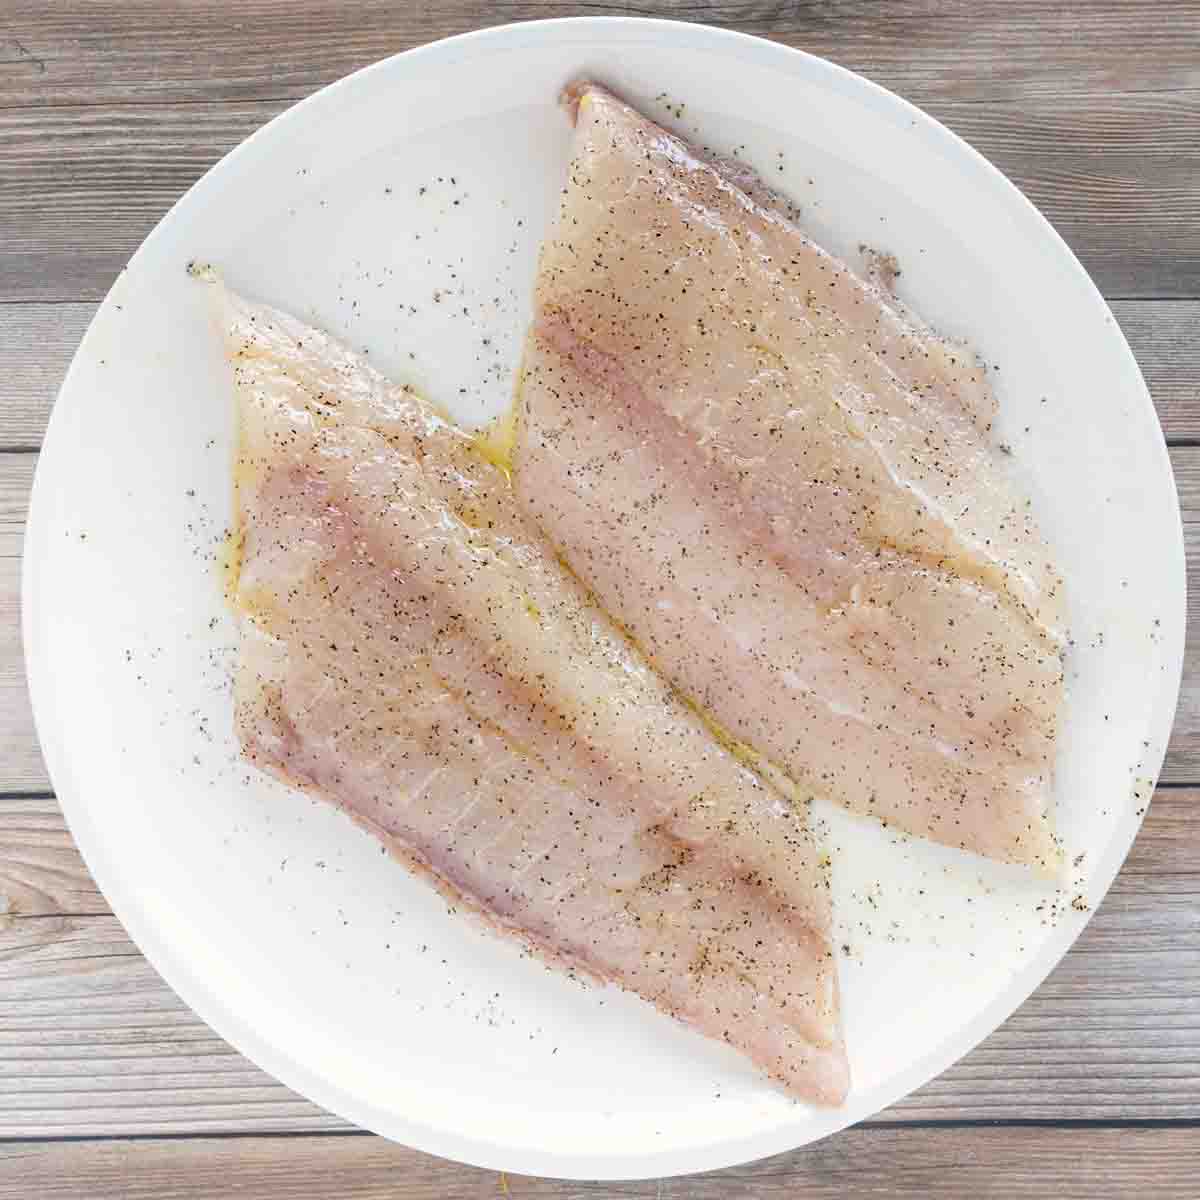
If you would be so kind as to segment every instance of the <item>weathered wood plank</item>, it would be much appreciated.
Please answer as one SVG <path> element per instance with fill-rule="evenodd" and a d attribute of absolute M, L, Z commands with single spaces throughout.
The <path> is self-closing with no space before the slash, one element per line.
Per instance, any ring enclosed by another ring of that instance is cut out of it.
<path fill-rule="evenodd" d="M 0 304 L 0 450 L 40 446 L 53 402 L 77 347 L 96 308 L 95 303 L 63 303 L 59 304 Z"/>
<path fill-rule="evenodd" d="M 655 16 L 700 21 L 759 34 L 830 58 L 924 102 L 935 98 L 1004 100 L 1022 96 L 1117 90 L 1162 91 L 1195 87 L 1200 81 L 1200 7 L 1191 0 L 1164 0 L 1150 13 L 1140 0 L 1113 0 L 1064 8 L 1030 0 L 923 0 L 765 4 L 752 0 L 651 0 L 631 4 L 567 3 L 549 0 L 456 0 L 436 7 L 357 0 L 331 7 L 313 0 L 248 0 L 232 9 L 220 0 L 121 0 L 66 0 L 49 7 L 34 0 L 10 0 L 0 38 L 0 106 L 163 100 L 295 98 L 374 60 L 443 36 L 510 21 L 578 15 Z"/>
<path fill-rule="evenodd" d="M 343 1123 L 295 1095 L 245 1060 L 201 1023 L 152 970 L 112 916 L 62 917 L 11 918 L 0 938 L 0 1137 L 222 1131 L 276 1131 L 342 1128 Z"/>
<path fill-rule="evenodd" d="M 1116 299 L 1111 307 L 1136 357 L 1152 396 L 1167 439 L 1200 439 L 1200 301 L 1153 302 Z"/>
<path fill-rule="evenodd" d="M 1195 171 L 1198 141 L 1185 148 L 1177 139 L 1200 121 L 1200 93 L 1124 94 L 1104 96 L 1034 97 L 1015 104 L 933 103 L 930 111 L 981 151 L 1014 180 L 1054 224 L 1106 293 L 1113 296 L 1198 295 L 1195 247 L 1167 232 L 1174 215 L 1191 209 L 1200 197 Z"/>
<path fill-rule="evenodd" d="M 32 718 L 25 676 L 20 631 L 20 564 L 19 547 L 10 553 L 0 553 L 0 748 L 0 791 L 43 790 L 50 786 Z M 6 473 L 9 463 L 3 460 L 13 456 L 1 456 L 0 461 L 0 480 Z M 0 534 L 0 544 L 16 541 Z"/>
<path fill-rule="evenodd" d="M 40 446 L 52 403 L 72 357 L 97 305 L 91 302 L 78 303 L 0 304 L 0 450 Z M 1141 365 L 1167 438 L 1200 438 L 1200 301 L 1159 301 L 1117 300 L 1111 305 Z"/>
<path fill-rule="evenodd" d="M 1185 782 L 1200 781 L 1200 454 L 1197 450 L 1176 448 L 1171 452 L 1183 523 L 1188 566 L 1187 629 L 1183 674 L 1174 726 L 1160 780 L 1166 782 Z"/>
<path fill-rule="evenodd" d="M 0 919 L 21 917 L 70 916 L 110 913 L 108 905 L 92 880 L 68 830 L 57 802 L 51 797 L 12 796 L 0 798 Z"/>
<path fill-rule="evenodd" d="M 341 1200 L 502 1200 L 699 1200 L 804 1196 L 810 1200 L 841 1200 L 848 1195 L 953 1200 L 969 1195 L 984 1200 L 1010 1200 L 1014 1196 L 1054 1196 L 1059 1200 L 1105 1200 L 1144 1194 L 1163 1200 L 1193 1200 L 1200 1163 L 1200 1140 L 1192 1129 L 1037 1128 L 1013 1127 L 852 1129 L 801 1150 L 721 1172 L 657 1181 L 604 1183 L 574 1183 L 497 1173 L 453 1164 L 375 1138 L 315 1136 L 279 1139 L 191 1139 L 161 1142 L 13 1143 L 0 1147 L 0 1198 L 60 1200 L 86 1195 L 91 1200 L 191 1200 L 235 1193 L 247 1200 L 295 1200 L 336 1195 Z"/>
<path fill-rule="evenodd" d="M 0 301 L 97 300 L 158 219 L 206 168 L 288 103 L 278 100 L 127 104 L 106 108 L 57 105 L 0 111 Z M 999 104 L 935 103 L 930 109 L 989 156 L 1023 188 L 1062 232 L 1106 294 L 1127 298 L 1200 298 L 1200 91 L 1160 98 L 1124 93 L 1066 98 L 1036 96 Z"/>
<path fill-rule="evenodd" d="M 332 1129 L 344 1127 L 249 1064 L 194 1017 L 145 962 L 95 892 L 52 800 L 0 799 L 0 888 L 10 911 L 0 941 L 0 1137 Z M 1200 790 L 1160 789 L 1124 871 L 1078 943 L 1037 993 L 1006 1024 L 951 1070 L 881 1116 L 880 1120 L 1200 1118 L 1200 794 Z"/>
<path fill-rule="evenodd" d="M 28 500 L 36 457 L 28 454 L 0 454 L 0 750 L 0 791 L 47 788 L 48 779 L 35 732 L 26 688 L 20 632 L 20 558 Z"/>
<path fill-rule="evenodd" d="M 0 300 L 65 301 L 101 298 L 129 257 L 175 200 L 218 159 L 288 104 L 278 101 L 252 104 L 132 105 L 116 109 L 61 107 L 0 112 L 0 228 L 6 229 L 0 247 Z"/>

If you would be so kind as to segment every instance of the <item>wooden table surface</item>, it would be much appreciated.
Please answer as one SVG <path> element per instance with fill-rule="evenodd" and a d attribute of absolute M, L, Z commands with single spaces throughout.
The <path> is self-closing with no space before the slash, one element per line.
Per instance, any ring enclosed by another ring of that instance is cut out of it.
<path fill-rule="evenodd" d="M 405 1197 L 634 1197 L 913 1196 L 1200 1197 L 1200 633 L 1189 637 L 1180 711 L 1161 782 L 1132 855 L 1083 937 L 1041 988 L 1005 1025 L 951 1070 L 868 1123 L 811 1147 L 743 1168 L 692 1179 L 619 1185 L 554 1183 L 459 1167 L 358 1132 L 275 1083 L 216 1037 L 159 980 L 107 909 L 67 835 L 38 750 L 25 691 L 18 629 L 19 561 L 27 495 L 52 397 L 87 322 L 119 269 L 169 205 L 218 157 L 291 102 L 363 64 L 443 35 L 512 20 L 599 12 L 671 16 L 751 31 L 828 57 L 902 93 L 966 137 L 1022 186 L 1071 244 L 1109 300 L 1143 367 L 1171 447 L 1187 537 L 1192 596 L 1200 588 L 1200 3 L 1112 0 L 845 1 L 648 0 L 617 6 L 532 0 L 316 3 L 311 0 L 0 0 L 0 791 L 0 1197 Z"/>

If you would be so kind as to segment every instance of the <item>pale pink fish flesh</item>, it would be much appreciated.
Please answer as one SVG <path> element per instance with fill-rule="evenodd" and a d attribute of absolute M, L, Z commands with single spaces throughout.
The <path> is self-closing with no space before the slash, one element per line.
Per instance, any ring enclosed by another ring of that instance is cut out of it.
<path fill-rule="evenodd" d="M 729 171 L 598 87 L 583 85 L 568 92 L 577 132 L 558 219 L 540 254 L 535 313 L 517 396 L 514 474 L 518 497 L 574 570 L 662 673 L 774 776 L 913 833 L 996 858 L 1053 869 L 1061 856 L 1047 816 L 1062 695 L 1062 584 L 1026 500 L 1017 492 L 989 435 L 996 404 L 985 371 L 968 351 L 936 336 L 877 283 L 861 279 L 805 237 L 787 211 L 758 188 L 748 194 Z"/>
<path fill-rule="evenodd" d="M 223 320 L 239 409 L 241 443 L 236 473 L 243 552 L 233 598 L 243 622 L 235 694 L 236 730 L 249 761 L 336 804 L 406 863 L 496 930 L 514 935 L 552 962 L 627 988 L 704 1033 L 729 1043 L 796 1094 L 820 1103 L 840 1104 L 848 1085 L 825 872 L 803 821 L 713 739 L 699 718 L 656 676 L 561 565 L 540 533 L 519 513 L 505 471 L 484 458 L 475 442 L 408 389 L 394 385 L 333 339 L 283 314 L 223 292 Z"/>

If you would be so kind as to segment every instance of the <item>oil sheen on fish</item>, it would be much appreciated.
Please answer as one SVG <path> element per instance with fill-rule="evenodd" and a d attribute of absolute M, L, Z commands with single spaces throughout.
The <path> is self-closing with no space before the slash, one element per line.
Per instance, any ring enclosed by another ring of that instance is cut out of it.
<path fill-rule="evenodd" d="M 535 313 L 516 401 L 515 486 L 524 508 L 661 673 L 760 765 L 806 794 L 819 794 L 918 835 L 999 859 L 1053 869 L 1061 857 L 1047 816 L 1062 695 L 1063 586 L 1028 504 L 1011 483 L 990 434 L 997 401 L 972 353 L 933 334 L 876 279 L 863 279 L 807 239 L 782 205 L 598 87 L 583 84 L 567 94 L 577 131 L 559 216 L 540 254 Z"/>
<path fill-rule="evenodd" d="M 411 390 L 394 385 L 333 339 L 279 312 L 221 291 L 223 318 L 239 410 L 240 446 L 236 475 L 242 554 L 232 596 L 243 625 L 234 697 L 237 733 L 249 761 L 338 805 L 395 855 L 497 931 L 514 935 L 550 961 L 626 988 L 708 1035 L 728 1042 L 795 1093 L 820 1103 L 839 1104 L 849 1084 L 829 928 L 828 882 L 804 823 L 711 735 L 698 717 L 659 679 L 565 569 L 516 504 L 505 469 Z"/>

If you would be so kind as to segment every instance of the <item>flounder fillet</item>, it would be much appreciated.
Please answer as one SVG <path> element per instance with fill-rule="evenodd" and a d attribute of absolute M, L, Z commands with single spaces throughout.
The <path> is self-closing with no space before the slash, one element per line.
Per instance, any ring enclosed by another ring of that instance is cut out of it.
<path fill-rule="evenodd" d="M 516 403 L 515 485 L 523 507 L 659 671 L 767 772 L 908 831 L 999 859 L 1052 869 L 1060 856 L 1046 815 L 1062 695 L 1062 585 L 1027 502 L 1014 489 L 989 435 L 996 404 L 983 370 L 969 352 L 934 335 L 877 282 L 864 281 L 805 237 L 782 206 L 600 88 L 584 84 L 568 93 L 577 131 L 557 224 L 542 249 L 532 327 Z"/>
<path fill-rule="evenodd" d="M 240 415 L 237 491 L 243 553 L 233 599 L 244 620 L 235 689 L 237 735 L 250 762 L 337 804 L 399 857 L 495 929 L 515 935 L 549 960 L 625 987 L 708 1035 L 729 1042 L 795 1093 L 828 1105 L 842 1101 L 848 1081 L 829 928 L 829 888 L 803 822 L 711 737 L 696 715 L 655 675 L 564 568 L 517 506 L 505 471 L 412 391 L 392 384 L 347 349 L 289 316 L 222 292 L 224 323 Z"/>

